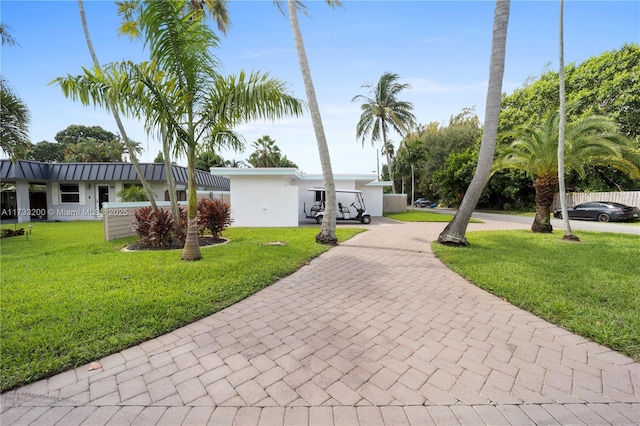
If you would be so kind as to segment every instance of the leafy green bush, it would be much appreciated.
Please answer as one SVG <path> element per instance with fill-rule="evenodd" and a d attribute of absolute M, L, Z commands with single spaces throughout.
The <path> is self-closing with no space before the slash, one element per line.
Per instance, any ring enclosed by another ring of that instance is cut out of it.
<path fill-rule="evenodd" d="M 204 199 L 199 202 L 198 209 L 198 220 L 199 232 L 201 236 L 208 228 L 214 238 L 218 238 L 227 226 L 231 224 L 232 220 L 230 216 L 231 210 L 230 205 L 219 200 Z"/>
<path fill-rule="evenodd" d="M 0 238 L 7 238 L 17 236 L 24 235 L 25 231 L 24 228 L 20 228 L 16 230 L 12 230 L 7 228 L 3 228 L 5 229 L 2 229 L 0 234 Z"/>
<path fill-rule="evenodd" d="M 124 188 L 118 192 L 118 196 L 122 201 L 127 202 L 148 201 L 148 197 L 146 193 L 142 187 L 137 185 L 131 185 L 131 186 Z"/>

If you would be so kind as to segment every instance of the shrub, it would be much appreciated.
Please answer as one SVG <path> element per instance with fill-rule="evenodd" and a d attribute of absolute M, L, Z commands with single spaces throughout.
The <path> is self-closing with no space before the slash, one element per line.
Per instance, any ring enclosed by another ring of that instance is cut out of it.
<path fill-rule="evenodd" d="M 202 199 L 198 206 L 198 219 L 199 231 L 201 236 L 207 228 L 214 238 L 218 238 L 227 226 L 231 224 L 230 212 L 231 213 L 230 205 L 219 200 Z"/>
<path fill-rule="evenodd" d="M 142 242 L 154 248 L 168 248 L 175 239 L 180 239 L 179 232 L 176 232 L 175 225 L 171 213 L 162 209 L 155 211 L 149 206 L 138 209 L 134 212 L 135 219 L 134 224 L 134 229 L 141 238 Z"/>
<path fill-rule="evenodd" d="M 152 213 L 152 220 L 149 229 L 148 241 L 153 248 L 166 248 L 170 246 L 172 242 L 174 234 L 174 227 L 175 225 L 171 213 L 162 209 L 158 209 L 156 212 Z"/>
<path fill-rule="evenodd" d="M 117 195 L 125 202 L 148 201 L 148 197 L 145 191 L 141 186 L 136 185 L 132 185 L 119 191 Z"/>
<path fill-rule="evenodd" d="M 7 228 L 5 228 L 1 230 L 0 238 L 7 238 L 17 236 L 24 235 L 25 231 L 24 228 L 20 228 L 16 230 L 12 230 Z"/>
<path fill-rule="evenodd" d="M 152 218 L 151 217 L 153 211 L 151 206 L 143 207 L 135 210 L 134 215 L 135 219 L 134 224 L 134 229 L 139 236 L 145 241 L 146 241 L 149 235 L 149 229 L 151 225 Z"/>

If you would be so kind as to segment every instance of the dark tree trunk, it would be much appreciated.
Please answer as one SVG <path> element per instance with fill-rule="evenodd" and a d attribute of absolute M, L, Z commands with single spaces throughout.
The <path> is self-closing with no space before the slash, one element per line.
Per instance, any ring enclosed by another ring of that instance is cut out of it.
<path fill-rule="evenodd" d="M 536 193 L 535 199 L 536 203 L 536 214 L 531 228 L 534 233 L 553 233 L 553 228 L 550 222 L 551 211 L 551 207 L 553 203 L 556 188 L 558 184 L 558 180 L 557 176 L 544 176 L 537 179 L 534 185 Z"/>

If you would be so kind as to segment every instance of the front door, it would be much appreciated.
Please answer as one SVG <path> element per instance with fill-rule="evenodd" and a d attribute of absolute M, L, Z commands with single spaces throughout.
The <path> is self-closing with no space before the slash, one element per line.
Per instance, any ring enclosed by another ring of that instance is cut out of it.
<path fill-rule="evenodd" d="M 98 186 L 98 194 L 99 208 L 101 211 L 103 207 L 103 203 L 105 203 L 109 202 L 109 187 L 107 186 Z"/>

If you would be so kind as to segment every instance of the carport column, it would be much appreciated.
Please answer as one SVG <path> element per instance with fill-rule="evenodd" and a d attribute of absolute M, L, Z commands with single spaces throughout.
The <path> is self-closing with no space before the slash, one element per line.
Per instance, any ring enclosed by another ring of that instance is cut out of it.
<path fill-rule="evenodd" d="M 22 182 L 16 182 L 15 186 L 16 190 L 17 208 L 17 219 L 19 223 L 30 222 L 30 217 L 29 212 L 30 208 L 29 183 L 24 181 Z"/>

